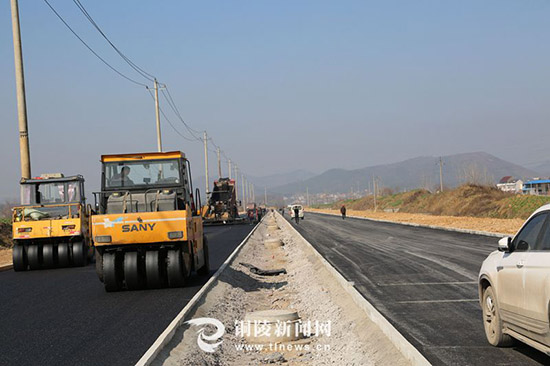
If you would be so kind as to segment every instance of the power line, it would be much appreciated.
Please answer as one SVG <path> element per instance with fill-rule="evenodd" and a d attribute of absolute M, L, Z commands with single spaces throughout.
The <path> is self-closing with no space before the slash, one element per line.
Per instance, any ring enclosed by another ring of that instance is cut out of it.
<path fill-rule="evenodd" d="M 156 77 L 138 66 L 125 55 L 107 36 L 102 30 L 79 0 L 73 0 L 74 3 L 87 19 L 93 26 L 117 53 L 129 66 L 141 76 L 150 81 L 154 81 Z M 124 74 L 109 63 L 87 44 L 47 0 L 43 0 L 50 9 L 78 40 L 97 58 L 118 75 L 135 84 L 145 87 L 154 101 L 154 97 L 148 85 L 140 82 Z M 180 132 L 169 119 L 163 109 L 159 107 L 160 112 L 175 132 L 181 137 L 188 141 L 202 141 L 204 140 L 196 135 L 202 132 L 192 128 L 183 118 L 168 88 L 164 85 L 166 92 L 162 90 L 162 94 L 175 114 L 182 123 L 193 138 L 189 138 Z M 228 161 L 229 159 L 225 153 L 214 141 L 211 137 L 207 139 L 210 140 L 213 146 L 219 150 Z M 210 152 L 217 153 L 217 150 L 208 149 Z"/>
<path fill-rule="evenodd" d="M 203 140 L 195 135 L 200 133 L 202 132 L 192 128 L 186 123 L 178 109 L 176 103 L 175 103 L 167 86 L 165 85 L 166 94 L 163 89 L 162 91 L 163 95 L 167 101 L 170 106 L 189 132 L 192 135 L 198 140 Z"/>
<path fill-rule="evenodd" d="M 89 21 L 110 45 L 123 59 L 125 61 L 137 72 L 142 76 L 153 83 L 155 76 L 147 72 L 138 66 L 133 62 L 116 47 L 101 29 L 88 12 L 79 0 L 73 0 L 74 3 Z"/>
<path fill-rule="evenodd" d="M 115 68 L 111 65 L 97 53 L 77 34 L 63 18 L 48 1 L 49 0 L 44 0 L 44 1 L 50 9 L 72 33 L 86 48 L 107 66 L 112 70 L 122 77 L 135 84 L 145 87 L 147 87 L 147 85 L 137 81 L 127 76 Z"/>
<path fill-rule="evenodd" d="M 190 139 L 179 132 L 166 115 L 162 109 L 162 108 L 159 107 L 159 110 L 163 116 L 175 132 L 180 136 L 186 140 L 192 142 L 196 140 L 194 140 Z M 153 100 L 155 100 L 155 98 L 152 93 L 150 89 L 147 89 L 149 93 Z"/>

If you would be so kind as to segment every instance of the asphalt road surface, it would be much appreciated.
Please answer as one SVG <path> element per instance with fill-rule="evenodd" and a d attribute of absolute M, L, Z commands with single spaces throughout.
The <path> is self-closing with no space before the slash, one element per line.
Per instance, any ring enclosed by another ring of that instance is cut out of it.
<path fill-rule="evenodd" d="M 518 343 L 514 348 L 496 348 L 489 345 L 484 334 L 481 309 L 479 305 L 476 280 L 481 264 L 485 257 L 497 247 L 497 238 L 474 235 L 348 218 L 344 222 L 340 217 L 306 213 L 305 220 L 294 226 L 347 280 L 353 281 L 356 288 L 373 305 L 434 365 L 550 365 L 550 358 L 532 348 Z"/>
<path fill-rule="evenodd" d="M 95 273 L 95 268 L 93 264 L 86 267 L 23 272 L 0 272 L 0 365 L 56 365 L 125 366 L 134 365 L 179 312 L 209 278 L 193 276 L 189 285 L 184 288 L 117 292 L 107 294 Z M 211 270 L 212 275 L 253 227 L 248 225 L 235 225 L 204 228 L 209 241 Z"/>

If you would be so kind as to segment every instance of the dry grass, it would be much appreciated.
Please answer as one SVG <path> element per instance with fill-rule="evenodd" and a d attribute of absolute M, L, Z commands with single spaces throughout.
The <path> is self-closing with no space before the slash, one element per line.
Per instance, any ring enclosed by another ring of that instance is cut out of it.
<path fill-rule="evenodd" d="M 2 221 L 0 221 L 0 249 L 5 248 L 11 248 L 13 244 L 12 241 L 12 227 L 10 222 Z"/>
<path fill-rule="evenodd" d="M 408 213 L 416 213 L 445 216 L 467 216 L 472 217 L 509 219 L 514 218 L 525 219 L 535 210 L 542 205 L 550 203 L 550 197 L 544 196 L 516 195 L 503 192 L 494 187 L 474 185 L 469 184 L 441 193 L 431 193 L 425 190 L 416 190 L 379 197 L 377 201 L 379 211 L 396 211 Z M 336 209 L 345 204 L 348 209 L 357 210 L 374 210 L 374 200 L 372 196 L 367 196 L 357 200 L 342 201 L 319 208 Z"/>
<path fill-rule="evenodd" d="M 12 264 L 12 250 L 10 249 L 0 249 L 0 267 L 4 265 L 11 264 Z"/>

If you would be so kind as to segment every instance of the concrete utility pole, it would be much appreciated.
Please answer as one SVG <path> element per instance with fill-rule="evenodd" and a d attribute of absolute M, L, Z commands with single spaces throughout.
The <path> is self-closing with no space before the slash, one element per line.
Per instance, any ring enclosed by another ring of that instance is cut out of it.
<path fill-rule="evenodd" d="M 229 179 L 232 179 L 232 174 L 231 159 L 228 159 L 228 175 Z"/>
<path fill-rule="evenodd" d="M 204 145 L 205 165 L 205 173 L 206 191 L 207 196 L 209 192 L 209 183 L 208 154 L 207 136 L 207 132 L 205 131 L 204 130 L 203 139 Z"/>
<path fill-rule="evenodd" d="M 376 201 L 377 195 L 377 184 L 376 179 L 377 178 L 373 177 L 373 191 L 374 207 L 374 211 L 377 211 L 377 199 Z"/>
<path fill-rule="evenodd" d="M 239 197 L 238 192 L 238 169 L 236 163 L 234 168 L 235 170 L 235 189 L 236 199 L 237 201 Z"/>
<path fill-rule="evenodd" d="M 251 183 L 252 200 L 252 202 L 256 202 L 255 197 L 255 188 L 253 184 Z"/>
<path fill-rule="evenodd" d="M 30 151 L 28 134 L 27 115 L 25 88 L 22 48 L 19 19 L 18 0 L 11 0 L 12 28 L 13 36 L 16 85 L 16 90 L 18 114 L 19 136 L 21 167 L 21 178 L 31 178 L 31 174 Z"/>
<path fill-rule="evenodd" d="M 161 133 L 160 116 L 159 99 L 158 94 L 158 90 L 159 88 L 158 83 L 156 79 L 154 79 L 155 101 L 156 122 L 157 136 L 157 146 L 158 152 L 162 152 L 162 144 Z"/>
<path fill-rule="evenodd" d="M 220 154 L 220 149 L 218 146 L 217 151 L 218 167 L 218 171 L 219 179 L 223 178 L 222 177 L 221 159 Z"/>
<path fill-rule="evenodd" d="M 439 159 L 440 178 L 440 192 L 443 192 L 443 179 L 442 168 L 443 164 L 441 156 Z"/>
<path fill-rule="evenodd" d="M 246 206 L 246 195 L 245 191 L 246 181 L 244 178 L 244 175 L 242 171 L 241 173 L 241 187 L 243 195 L 242 202 L 243 206 L 243 210 L 245 210 Z"/>

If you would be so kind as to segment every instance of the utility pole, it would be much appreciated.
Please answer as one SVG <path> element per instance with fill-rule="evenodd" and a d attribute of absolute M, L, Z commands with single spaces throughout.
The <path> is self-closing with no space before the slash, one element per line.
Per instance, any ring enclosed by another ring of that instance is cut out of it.
<path fill-rule="evenodd" d="M 266 207 L 267 209 L 267 187 L 264 187 L 264 204 Z"/>
<path fill-rule="evenodd" d="M 161 128 L 160 121 L 160 112 L 158 92 L 159 87 L 156 78 L 154 79 L 155 101 L 156 122 L 157 136 L 157 146 L 158 152 L 162 152 Z"/>
<path fill-rule="evenodd" d="M 374 207 L 374 211 L 377 211 L 377 184 L 376 179 L 377 178 L 373 177 L 373 191 Z"/>
<path fill-rule="evenodd" d="M 203 138 L 204 145 L 205 165 L 205 173 L 206 191 L 206 195 L 208 195 L 209 191 L 209 181 L 208 162 L 208 154 L 207 137 L 207 133 L 208 132 L 204 131 Z"/>
<path fill-rule="evenodd" d="M 443 179 L 442 168 L 443 164 L 441 156 L 439 159 L 440 178 L 440 192 L 443 192 Z"/>
<path fill-rule="evenodd" d="M 18 0 L 11 0 L 12 30 L 13 34 L 14 54 L 15 66 L 16 88 L 18 114 L 19 136 L 21 167 L 21 178 L 31 178 L 31 174 L 30 151 L 28 133 L 26 101 L 23 63 L 22 48 L 19 20 Z"/>
<path fill-rule="evenodd" d="M 306 206 L 310 207 L 309 206 L 309 190 L 307 186 L 306 188 Z"/>
<path fill-rule="evenodd" d="M 252 202 L 256 202 L 255 197 L 255 188 L 253 184 L 251 183 L 252 200 Z"/>
<path fill-rule="evenodd" d="M 238 200 L 238 169 L 236 163 L 234 168 L 235 170 L 235 188 L 236 200 Z"/>
<path fill-rule="evenodd" d="M 220 154 L 220 149 L 218 146 L 217 151 L 218 167 L 218 171 L 219 179 L 223 178 L 222 177 L 221 159 Z"/>
<path fill-rule="evenodd" d="M 245 191 L 246 181 L 244 178 L 244 175 L 242 171 L 241 172 L 241 187 L 243 195 L 242 203 L 243 205 L 243 211 L 245 210 L 246 204 L 246 195 Z"/>
<path fill-rule="evenodd" d="M 232 179 L 232 172 L 231 159 L 228 159 L 228 175 L 229 179 Z"/>

